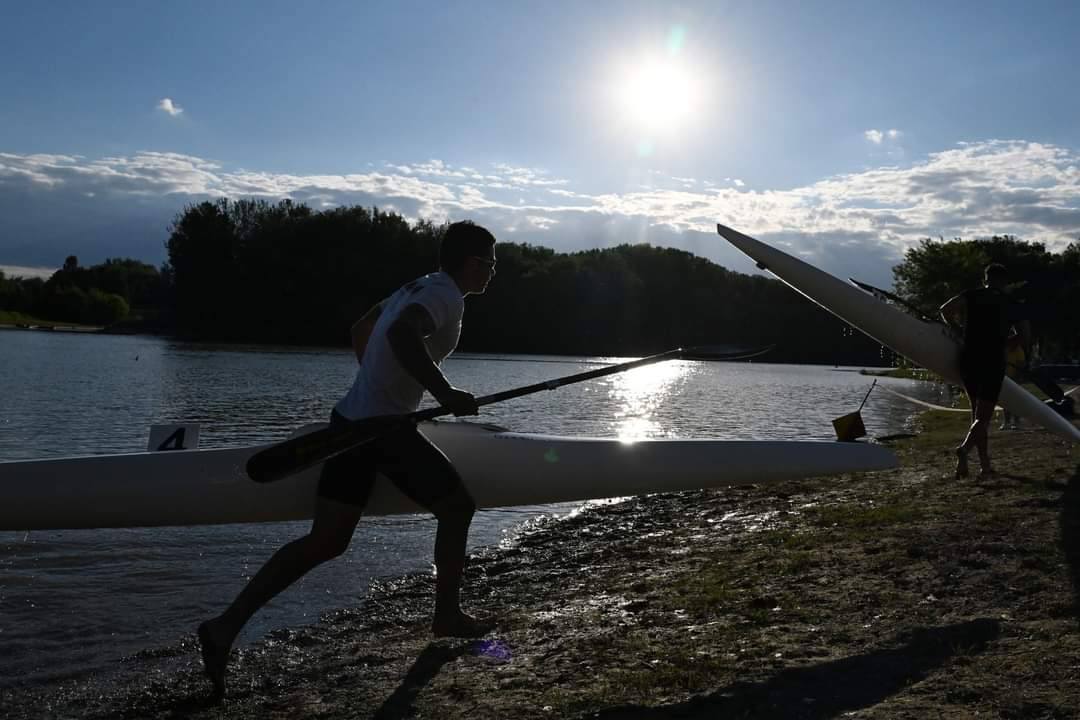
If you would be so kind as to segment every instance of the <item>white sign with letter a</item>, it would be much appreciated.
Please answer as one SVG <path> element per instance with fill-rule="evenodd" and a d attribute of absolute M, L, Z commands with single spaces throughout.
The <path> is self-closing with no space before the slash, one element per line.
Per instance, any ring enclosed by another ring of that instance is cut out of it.
<path fill-rule="evenodd" d="M 198 423 L 179 423 L 177 424 L 151 425 L 147 450 L 151 452 L 198 449 L 200 427 Z"/>

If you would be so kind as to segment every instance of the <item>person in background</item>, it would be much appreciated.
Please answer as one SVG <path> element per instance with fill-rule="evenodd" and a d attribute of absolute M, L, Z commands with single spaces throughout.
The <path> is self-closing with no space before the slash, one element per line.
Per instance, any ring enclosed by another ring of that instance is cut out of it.
<path fill-rule="evenodd" d="M 1006 376 L 1019 383 L 1026 366 L 1026 355 L 1020 333 L 1014 330 L 1007 340 L 1006 351 Z M 1003 408 L 1003 416 L 1000 430 L 1019 429 L 1020 417 L 1010 412 L 1007 408 Z"/>
<path fill-rule="evenodd" d="M 1007 270 L 1002 264 L 994 263 L 984 268 L 984 286 L 967 290 L 949 299 L 939 309 L 942 318 L 947 325 L 963 333 L 959 361 L 961 378 L 971 406 L 971 424 L 963 441 L 955 450 L 956 458 L 955 474 L 958 478 L 968 476 L 968 455 L 973 447 L 977 450 L 981 468 L 980 476 L 993 473 L 988 444 L 988 431 L 1006 371 L 1006 346 L 1010 330 L 1015 325 L 1019 328 L 1024 346 L 1028 344 L 1028 326 L 1026 322 L 1018 323 L 1017 312 L 1005 290 L 1007 282 Z"/>
<path fill-rule="evenodd" d="M 313 523 L 308 534 L 278 549 L 222 614 L 201 624 L 197 631 L 205 671 L 218 697 L 224 696 L 226 666 L 233 642 L 249 618 L 269 601 L 316 566 L 342 554 L 349 545 L 379 471 L 392 480 L 400 490 L 439 519 L 435 540 L 436 592 L 431 632 L 437 637 L 478 637 L 491 629 L 492 623 L 468 616 L 460 606 L 460 591 L 465 561 L 467 536 L 476 505 L 448 458 L 419 432 L 414 424 L 406 423 L 362 446 L 333 457 L 323 465 Z M 443 406 L 458 416 L 478 414 L 475 396 L 451 385 L 438 366 L 457 346 L 466 295 L 483 293 L 495 273 L 494 236 L 484 228 L 467 221 L 450 224 L 440 244 L 440 270 L 409 282 L 363 315 L 351 328 L 352 344 L 359 366 L 352 387 L 333 409 L 330 424 L 346 424 L 363 418 L 406 415 L 417 409 L 425 389 Z"/>

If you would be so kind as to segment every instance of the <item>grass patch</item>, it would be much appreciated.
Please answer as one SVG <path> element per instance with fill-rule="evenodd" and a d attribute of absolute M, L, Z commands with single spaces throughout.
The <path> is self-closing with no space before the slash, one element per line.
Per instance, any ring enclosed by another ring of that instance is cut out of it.
<path fill-rule="evenodd" d="M 572 716 L 599 707 L 632 703 L 655 703 L 660 689 L 665 694 L 695 693 L 711 687 L 731 670 L 731 660 L 723 657 L 722 648 L 734 644 L 734 638 L 712 636 L 704 643 L 689 636 L 682 642 L 674 642 L 669 638 L 655 638 L 642 631 L 632 631 L 617 639 L 608 651 L 617 653 L 620 660 L 603 664 L 607 669 L 590 677 L 584 676 L 572 684 L 551 687 L 543 693 L 537 705 L 551 707 L 552 717 Z"/>
<path fill-rule="evenodd" d="M 760 532 L 757 536 L 761 544 L 773 548 L 782 548 L 789 551 L 796 551 L 813 549 L 823 544 L 821 539 L 817 534 L 796 531 L 775 529 Z"/>
<path fill-rule="evenodd" d="M 809 508 L 806 513 L 809 520 L 820 527 L 845 529 L 858 532 L 869 531 L 878 531 L 887 526 L 910 523 L 922 519 L 923 513 L 916 505 L 898 502 L 867 507 L 847 504 Z"/>
<path fill-rule="evenodd" d="M 661 605 L 672 610 L 681 609 L 695 616 L 709 615 L 717 608 L 729 605 L 736 601 L 738 594 L 734 587 L 739 578 L 733 576 L 728 566 L 710 565 L 702 568 L 699 572 L 681 577 L 673 582 L 666 593 L 662 596 Z"/>
<path fill-rule="evenodd" d="M 937 453 L 960 444 L 970 424 L 969 414 L 963 413 L 954 413 L 932 410 L 921 414 L 917 422 L 917 436 L 896 444 L 897 451 L 906 455 L 916 455 L 920 457 Z"/>
<path fill-rule="evenodd" d="M 0 310 L 0 324 L 16 324 L 37 325 L 45 323 L 45 321 L 30 315 L 19 312 L 13 311 Z"/>
<path fill-rule="evenodd" d="M 51 320 L 47 320 L 23 313 L 14 311 L 0 310 L 0 325 L 22 325 L 45 326 L 69 328 L 93 329 L 101 326 L 90 325 L 74 322 Z"/>

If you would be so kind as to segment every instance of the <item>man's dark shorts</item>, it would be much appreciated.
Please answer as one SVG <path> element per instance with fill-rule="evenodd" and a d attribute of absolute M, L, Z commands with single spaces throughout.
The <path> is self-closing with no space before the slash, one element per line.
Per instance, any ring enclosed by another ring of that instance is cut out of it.
<path fill-rule="evenodd" d="M 367 503 L 378 472 L 390 479 L 401 492 L 426 509 L 433 510 L 449 498 L 459 501 L 468 495 L 458 473 L 445 455 L 418 431 L 415 425 L 409 423 L 402 427 L 354 449 L 333 457 L 324 464 L 318 486 L 318 496 L 363 508 Z M 331 425 L 350 423 L 335 410 L 331 416 Z"/>
<path fill-rule="evenodd" d="M 999 361 L 996 352 L 991 351 L 987 353 L 962 353 L 960 360 L 960 369 L 963 382 L 967 393 L 976 400 L 993 403 L 997 402 L 1006 372 L 1006 364 L 1003 352 Z"/>

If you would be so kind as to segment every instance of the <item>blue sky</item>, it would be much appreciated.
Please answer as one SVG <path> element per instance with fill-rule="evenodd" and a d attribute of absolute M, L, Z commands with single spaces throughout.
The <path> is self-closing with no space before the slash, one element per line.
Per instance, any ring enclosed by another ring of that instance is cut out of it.
<path fill-rule="evenodd" d="M 355 2 L 5 3 L 0 46 L 0 268 L 53 268 L 75 253 L 85 265 L 121 255 L 161 263 L 170 220 L 189 203 L 216 196 L 294 198 L 318 207 L 357 203 L 395 209 L 410 218 L 477 219 L 501 238 L 567 250 L 640 242 L 683 248 L 743 272 L 753 268 L 712 232 L 716 221 L 790 248 L 831 271 L 889 285 L 891 268 L 918 239 L 1009 233 L 1059 249 L 1080 238 L 1080 56 L 1075 39 L 1080 3 L 951 2 L 932 9 L 924 3 L 844 2 Z"/>

